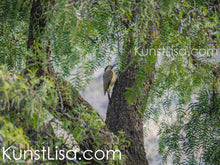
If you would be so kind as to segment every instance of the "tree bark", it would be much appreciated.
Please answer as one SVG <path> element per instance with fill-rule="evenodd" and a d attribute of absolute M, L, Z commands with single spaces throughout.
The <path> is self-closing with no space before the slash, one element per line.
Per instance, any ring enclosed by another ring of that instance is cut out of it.
<path fill-rule="evenodd" d="M 143 115 L 140 115 L 137 109 L 138 105 L 129 105 L 125 98 L 124 92 L 125 93 L 127 89 L 135 85 L 135 78 L 138 68 L 137 68 L 134 63 L 133 65 L 129 66 L 124 72 L 120 73 L 119 77 L 115 84 L 111 99 L 108 106 L 107 114 L 106 119 L 106 123 L 110 131 L 117 135 L 120 130 L 124 130 L 125 136 L 130 142 L 130 146 L 127 147 L 125 153 L 127 157 L 125 163 L 127 165 L 132 165 L 137 164 L 144 165 L 148 165 L 148 160 L 147 162 L 146 155 L 144 146 L 143 131 Z"/>

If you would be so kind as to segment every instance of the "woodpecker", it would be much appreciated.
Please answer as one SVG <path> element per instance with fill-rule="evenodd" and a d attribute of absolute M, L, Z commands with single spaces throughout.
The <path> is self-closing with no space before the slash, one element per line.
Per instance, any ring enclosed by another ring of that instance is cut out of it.
<path fill-rule="evenodd" d="M 114 69 L 113 70 L 114 65 L 110 65 L 106 66 L 106 67 L 104 71 L 103 77 L 103 81 L 104 95 L 105 95 L 107 91 L 109 101 L 110 99 L 110 92 L 111 88 L 115 82 L 116 80 L 116 73 Z"/>

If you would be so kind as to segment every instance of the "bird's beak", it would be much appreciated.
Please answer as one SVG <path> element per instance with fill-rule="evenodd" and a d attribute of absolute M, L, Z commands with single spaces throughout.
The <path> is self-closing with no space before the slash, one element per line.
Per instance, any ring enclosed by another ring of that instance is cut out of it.
<path fill-rule="evenodd" d="M 113 68 L 118 64 L 114 64 L 113 66 L 112 64 L 112 68 Z"/>

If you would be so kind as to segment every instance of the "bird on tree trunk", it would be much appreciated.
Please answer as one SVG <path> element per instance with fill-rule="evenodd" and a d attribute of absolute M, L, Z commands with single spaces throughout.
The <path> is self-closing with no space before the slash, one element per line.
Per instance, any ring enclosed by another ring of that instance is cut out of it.
<path fill-rule="evenodd" d="M 106 67 L 104 71 L 103 78 L 103 82 L 104 94 L 105 96 L 107 91 L 109 102 L 110 100 L 110 91 L 112 87 L 116 80 L 116 73 L 114 69 L 112 68 L 116 65 L 110 65 L 106 66 Z"/>

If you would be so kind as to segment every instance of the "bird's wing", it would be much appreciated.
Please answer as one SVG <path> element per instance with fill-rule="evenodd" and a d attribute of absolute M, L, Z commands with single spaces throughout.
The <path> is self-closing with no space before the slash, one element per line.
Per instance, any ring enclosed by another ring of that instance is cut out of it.
<path fill-rule="evenodd" d="M 109 70 L 105 72 L 103 76 L 103 82 L 104 94 L 106 94 L 106 92 L 109 87 L 111 80 L 113 76 L 113 72 L 110 70 Z"/>

